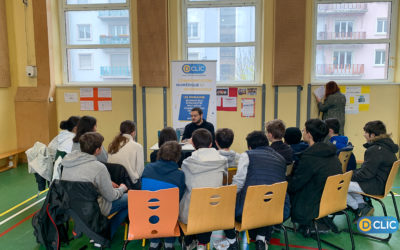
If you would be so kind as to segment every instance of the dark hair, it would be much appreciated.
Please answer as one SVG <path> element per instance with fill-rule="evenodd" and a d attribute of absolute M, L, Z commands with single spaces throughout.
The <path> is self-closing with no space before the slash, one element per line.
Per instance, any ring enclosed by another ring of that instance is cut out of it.
<path fill-rule="evenodd" d="M 191 112 L 196 111 L 197 111 L 199 115 L 202 115 L 203 113 L 202 109 L 199 107 L 195 107 L 191 109 Z"/>
<path fill-rule="evenodd" d="M 94 132 L 87 132 L 81 136 L 79 140 L 80 146 L 81 151 L 89 154 L 92 155 L 95 153 L 96 149 L 100 148 L 101 147 L 104 140 L 104 138 L 100 133 Z"/>
<path fill-rule="evenodd" d="M 174 129 L 170 127 L 166 127 L 161 130 L 158 140 L 158 143 L 159 149 L 165 142 L 170 141 L 177 141 L 177 137 L 176 133 Z"/>
<path fill-rule="evenodd" d="M 295 127 L 290 127 L 286 129 L 284 138 L 286 143 L 290 145 L 296 144 L 300 143 L 302 136 L 302 134 L 299 128 Z"/>
<path fill-rule="evenodd" d="M 335 81 L 328 81 L 330 82 L 326 83 L 325 88 L 325 98 L 329 97 L 328 96 L 333 94 L 339 91 L 340 91 L 340 89 Z"/>
<path fill-rule="evenodd" d="M 234 134 L 232 129 L 227 128 L 217 129 L 215 136 L 216 141 L 221 148 L 228 148 L 232 145 L 234 138 Z"/>
<path fill-rule="evenodd" d="M 212 142 L 212 137 L 211 133 L 207 130 L 203 128 L 202 128 L 195 130 L 192 134 L 192 141 L 196 150 L 200 148 L 209 148 L 209 147 Z"/>
<path fill-rule="evenodd" d="M 310 133 L 312 137 L 314 142 L 321 142 L 325 138 L 328 133 L 328 128 L 326 124 L 322 121 L 319 119 L 310 119 L 306 121 L 305 126 L 306 131 Z"/>
<path fill-rule="evenodd" d="M 136 127 L 134 122 L 129 120 L 125 120 L 127 121 L 123 121 L 120 125 L 120 132 L 113 140 L 109 145 L 108 150 L 108 151 L 110 154 L 114 154 L 118 152 L 118 151 L 130 140 L 122 135 L 125 134 L 130 134 L 136 130 Z"/>
<path fill-rule="evenodd" d="M 160 159 L 167 161 L 172 161 L 177 162 L 179 161 L 181 157 L 181 153 L 182 149 L 178 142 L 174 141 L 167 141 L 161 146 L 157 154 L 157 160 L 161 160 Z"/>
<path fill-rule="evenodd" d="M 336 135 L 337 134 L 338 134 L 340 130 L 340 123 L 338 119 L 334 118 L 329 118 L 324 121 L 326 124 L 328 128 L 328 129 L 332 129 Z"/>
<path fill-rule="evenodd" d="M 282 120 L 276 119 L 268 122 L 267 121 L 266 128 L 268 133 L 271 133 L 274 139 L 281 139 L 284 137 L 285 133 L 285 125 Z"/>
<path fill-rule="evenodd" d="M 95 127 L 97 122 L 95 117 L 90 116 L 84 116 L 80 118 L 78 123 L 77 125 L 77 129 L 75 137 L 73 138 L 73 142 L 79 142 L 80 137 L 85 133 L 88 132 L 93 132 L 94 127 Z"/>
<path fill-rule="evenodd" d="M 68 130 L 68 131 L 72 132 L 72 131 L 77 125 L 79 121 L 80 117 L 78 116 L 72 116 L 68 118 L 68 120 L 61 121 L 60 124 L 60 129 L 64 130 Z"/>
<path fill-rule="evenodd" d="M 371 121 L 366 123 L 363 129 L 365 132 L 371 135 L 372 133 L 376 135 L 374 136 L 378 136 L 387 133 L 386 128 L 386 127 L 383 122 L 379 120 L 374 120 L 376 121 Z"/>
<path fill-rule="evenodd" d="M 264 146 L 268 146 L 269 144 L 268 140 L 265 133 L 262 131 L 254 131 L 250 133 L 249 133 L 246 138 L 248 148 L 254 149 L 258 147 Z"/>

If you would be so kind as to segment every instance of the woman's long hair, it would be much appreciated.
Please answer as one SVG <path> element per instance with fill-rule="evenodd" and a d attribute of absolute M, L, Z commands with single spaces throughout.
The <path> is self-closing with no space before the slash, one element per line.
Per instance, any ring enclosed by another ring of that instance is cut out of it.
<path fill-rule="evenodd" d="M 78 116 L 72 116 L 67 120 L 61 121 L 60 124 L 60 128 L 63 130 L 68 130 L 70 132 L 74 131 L 73 130 L 77 125 L 79 121 L 80 117 Z"/>
<path fill-rule="evenodd" d="M 340 91 L 340 89 L 335 81 L 328 81 L 330 82 L 326 83 L 325 88 L 325 99 L 330 95 L 334 94 Z"/>
<path fill-rule="evenodd" d="M 120 126 L 120 132 L 113 140 L 109 145 L 108 149 L 108 153 L 110 154 L 114 154 L 118 152 L 118 151 L 130 140 L 122 135 L 125 134 L 130 134 L 136 130 L 136 127 L 134 122 L 129 120 L 125 120 L 127 121 L 123 121 Z"/>
<path fill-rule="evenodd" d="M 93 132 L 94 130 L 95 125 L 96 127 L 97 122 L 96 118 L 95 118 L 91 116 L 83 116 L 79 121 L 77 125 L 77 129 L 75 137 L 73 138 L 73 142 L 78 143 L 80 138 L 84 133 L 89 132 Z"/>

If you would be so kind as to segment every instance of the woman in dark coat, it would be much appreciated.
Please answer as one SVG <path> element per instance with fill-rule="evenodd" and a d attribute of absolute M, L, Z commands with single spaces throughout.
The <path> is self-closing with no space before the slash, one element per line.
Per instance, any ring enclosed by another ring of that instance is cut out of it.
<path fill-rule="evenodd" d="M 325 86 L 325 97 L 323 103 L 320 98 L 316 97 L 317 102 L 319 111 L 323 113 L 322 120 L 325 120 L 329 118 L 334 118 L 338 119 L 340 123 L 340 127 L 339 134 L 344 136 L 345 114 L 346 97 L 341 93 L 339 88 L 336 82 L 330 80 Z"/>

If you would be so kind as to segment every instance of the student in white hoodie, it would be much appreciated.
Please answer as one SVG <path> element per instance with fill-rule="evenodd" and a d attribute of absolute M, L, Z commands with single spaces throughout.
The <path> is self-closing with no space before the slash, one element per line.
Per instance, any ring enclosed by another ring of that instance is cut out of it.
<path fill-rule="evenodd" d="M 127 120 L 121 123 L 120 128 L 120 132 L 114 139 L 110 144 L 108 150 L 108 162 L 113 163 L 120 164 L 125 167 L 133 183 L 136 184 L 140 181 L 144 168 L 144 160 L 143 147 L 138 143 L 134 141 L 136 134 L 136 127 L 133 121 Z"/>
<path fill-rule="evenodd" d="M 212 148 L 212 134 L 207 130 L 202 128 L 194 131 L 192 135 L 192 143 L 196 151 L 193 152 L 191 156 L 185 159 L 182 164 L 182 170 L 185 175 L 186 190 L 180 202 L 180 209 L 179 220 L 186 224 L 188 219 L 188 213 L 190 202 L 191 192 L 193 188 L 212 187 L 218 187 L 222 186 L 223 174 L 227 170 L 228 164 L 227 158 L 220 155 L 218 151 L 214 148 Z M 206 249 L 206 245 L 209 243 L 212 232 L 209 232 L 196 235 L 199 242 L 197 249 Z M 191 246 L 194 239 L 193 235 L 185 236 L 185 246 Z"/>

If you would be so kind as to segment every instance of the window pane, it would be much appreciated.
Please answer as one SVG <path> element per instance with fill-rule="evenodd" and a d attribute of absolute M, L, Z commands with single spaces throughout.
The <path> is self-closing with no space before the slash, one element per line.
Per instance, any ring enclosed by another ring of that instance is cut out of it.
<path fill-rule="evenodd" d="M 100 11 L 72 11 L 66 12 L 66 29 L 67 43 L 68 45 L 91 44 L 130 44 L 129 19 L 129 10 L 102 10 Z M 86 36 L 85 32 L 91 32 L 91 40 L 79 38 Z M 87 30 L 82 30 L 83 28 L 79 25 L 83 23 L 90 28 Z"/>
<path fill-rule="evenodd" d="M 198 60 L 217 60 L 217 81 L 254 81 L 255 73 L 255 47 L 218 47 L 206 48 L 188 48 L 188 55 L 193 58 L 196 54 Z"/>
<path fill-rule="evenodd" d="M 377 30 L 387 29 L 386 27 L 382 28 L 382 24 L 377 23 L 378 18 L 389 20 L 387 25 L 390 25 L 391 2 L 375 2 L 363 3 L 357 2 L 359 3 L 345 3 L 323 4 L 318 4 L 317 17 L 317 25 L 316 34 L 317 40 L 338 40 L 361 39 L 377 39 L 388 38 L 390 34 L 381 35 L 383 34 L 377 34 Z"/>
<path fill-rule="evenodd" d="M 118 3 L 126 3 L 126 0 L 67 0 L 67 4 L 101 4 Z"/>
<path fill-rule="evenodd" d="M 92 69 L 92 55 L 90 54 L 79 54 L 79 69 Z"/>
<path fill-rule="evenodd" d="M 189 43 L 204 43 L 227 42 L 255 42 L 255 9 L 254 5 L 249 7 L 235 7 L 213 8 L 188 8 L 187 11 L 188 36 L 187 38 Z M 197 23 L 197 31 L 193 31 L 193 26 L 189 28 L 189 25 L 193 25 L 193 23 Z M 196 36 L 193 32 L 197 32 Z"/>
<path fill-rule="evenodd" d="M 68 75 L 70 82 L 91 82 L 124 81 L 131 81 L 130 49 L 124 48 L 114 48 L 110 49 L 67 49 L 69 70 Z M 86 57 L 81 55 L 86 55 L 91 54 L 90 62 L 92 71 L 83 70 L 81 66 L 87 66 L 88 62 Z"/>
<path fill-rule="evenodd" d="M 385 58 L 383 63 L 386 67 L 375 67 L 376 63 L 374 59 L 376 55 L 376 50 L 382 50 L 386 54 L 390 46 L 387 44 L 329 44 L 327 45 L 317 45 L 316 50 L 316 57 L 315 74 L 317 79 L 325 80 L 330 79 L 348 79 L 352 80 L 363 79 L 387 79 L 387 63 Z"/>

